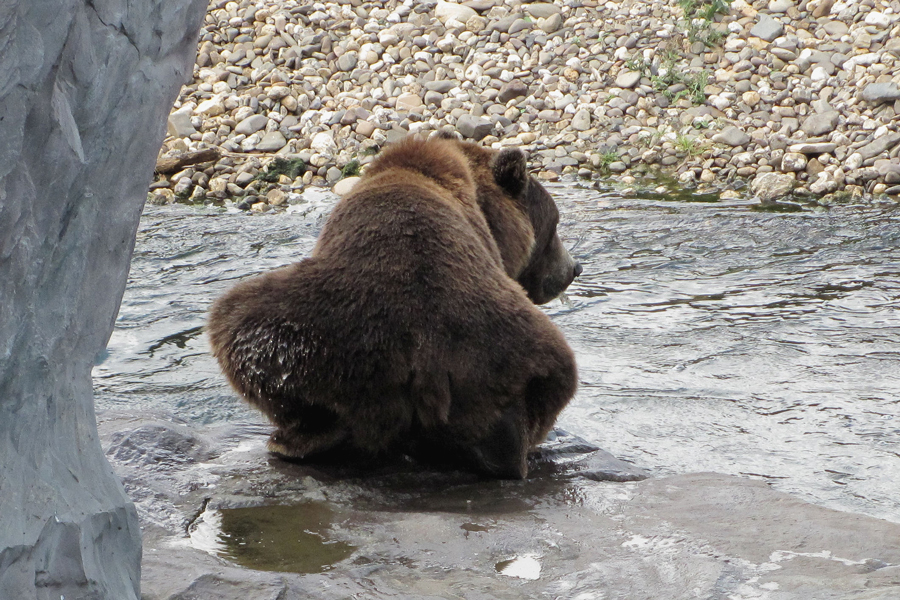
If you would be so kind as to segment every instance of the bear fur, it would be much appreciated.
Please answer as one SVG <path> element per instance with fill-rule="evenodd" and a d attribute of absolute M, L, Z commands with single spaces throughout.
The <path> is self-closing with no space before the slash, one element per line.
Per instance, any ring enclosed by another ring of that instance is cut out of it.
<path fill-rule="evenodd" d="M 208 330 L 213 352 L 230 382 L 242 396 L 268 416 L 277 428 L 270 438 L 269 449 L 280 456 L 300 459 L 332 452 L 359 457 L 399 452 L 430 461 L 460 466 L 501 478 L 523 478 L 527 473 L 526 454 L 546 437 L 558 414 L 576 392 L 577 376 L 574 355 L 560 332 L 532 302 L 544 303 L 559 295 L 581 271 L 557 236 L 558 210 L 548 192 L 527 173 L 524 154 L 516 149 L 497 151 L 445 137 L 426 140 L 411 137 L 386 148 L 328 218 L 310 258 L 241 282 L 215 302 L 210 314 Z"/>

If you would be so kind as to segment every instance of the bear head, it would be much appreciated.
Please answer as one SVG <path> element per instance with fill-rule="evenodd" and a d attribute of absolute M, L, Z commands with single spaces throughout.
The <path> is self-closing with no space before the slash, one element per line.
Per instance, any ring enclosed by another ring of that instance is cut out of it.
<path fill-rule="evenodd" d="M 557 233 L 559 214 L 556 204 L 545 188 L 533 177 L 528 174 L 525 155 L 521 150 L 513 148 L 496 151 L 469 143 L 458 142 L 469 160 L 476 186 L 477 200 L 499 249 L 507 274 L 521 285 L 534 304 L 543 304 L 559 296 L 582 271 L 581 265 L 574 260 L 563 245 Z"/>

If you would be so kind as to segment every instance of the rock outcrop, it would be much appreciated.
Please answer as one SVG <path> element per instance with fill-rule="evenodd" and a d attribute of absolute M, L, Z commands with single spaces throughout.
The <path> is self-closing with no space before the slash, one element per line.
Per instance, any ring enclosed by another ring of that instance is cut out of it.
<path fill-rule="evenodd" d="M 25 0 L 4 0 L 0 9 L 0 450 L 0 598 L 58 598 L 131 599 L 139 597 L 140 533 L 136 513 L 103 455 L 97 436 L 90 375 L 92 363 L 109 338 L 125 285 L 135 232 L 170 108 L 181 84 L 190 77 L 198 31 L 206 5 L 204 1 L 144 0 L 58 0 L 36 3 Z"/>

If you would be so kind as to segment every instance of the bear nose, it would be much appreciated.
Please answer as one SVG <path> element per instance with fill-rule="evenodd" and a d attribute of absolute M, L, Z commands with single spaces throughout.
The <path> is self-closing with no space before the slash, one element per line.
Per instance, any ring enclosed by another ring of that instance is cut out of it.
<path fill-rule="evenodd" d="M 574 277 L 577 277 L 581 275 L 583 271 L 583 267 L 580 263 L 576 262 L 574 266 Z"/>

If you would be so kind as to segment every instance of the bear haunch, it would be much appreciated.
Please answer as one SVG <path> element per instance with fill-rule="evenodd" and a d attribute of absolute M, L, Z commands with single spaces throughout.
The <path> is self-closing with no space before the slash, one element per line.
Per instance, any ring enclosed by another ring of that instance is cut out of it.
<path fill-rule="evenodd" d="M 302 459 L 331 452 L 351 457 L 403 452 L 427 461 L 455 465 L 503 478 L 525 477 L 527 453 L 542 441 L 577 388 L 575 357 L 560 332 L 533 303 L 545 303 L 560 294 L 582 270 L 562 245 L 557 234 L 558 209 L 547 191 L 527 173 L 525 155 L 514 149 L 496 151 L 445 137 L 425 141 L 412 137 L 384 149 L 349 195 L 335 205 L 309 258 L 240 283 L 215 302 L 210 314 L 208 330 L 213 352 L 232 386 L 276 425 L 268 448 L 285 457 Z"/>

